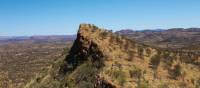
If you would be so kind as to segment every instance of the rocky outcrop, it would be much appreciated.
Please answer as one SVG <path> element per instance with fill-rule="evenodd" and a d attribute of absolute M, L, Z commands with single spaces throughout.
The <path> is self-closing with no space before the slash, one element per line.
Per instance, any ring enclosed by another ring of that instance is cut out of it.
<path fill-rule="evenodd" d="M 65 58 L 64 61 L 60 67 L 58 73 L 56 77 L 60 81 L 57 83 L 62 83 L 59 86 L 71 88 L 128 88 L 145 87 L 155 88 L 162 87 L 166 86 L 172 88 L 177 88 L 183 86 L 191 87 L 191 88 L 199 85 L 198 82 L 200 76 L 195 74 L 200 74 L 199 69 L 199 56 L 197 55 L 191 57 L 191 54 L 187 54 L 179 52 L 174 52 L 151 47 L 128 39 L 127 38 L 103 29 L 101 29 L 93 25 L 87 24 L 81 24 L 78 31 L 77 35 L 77 39 L 75 40 L 73 45 L 69 53 Z M 58 82 L 52 81 L 46 81 L 49 82 L 56 83 Z"/>

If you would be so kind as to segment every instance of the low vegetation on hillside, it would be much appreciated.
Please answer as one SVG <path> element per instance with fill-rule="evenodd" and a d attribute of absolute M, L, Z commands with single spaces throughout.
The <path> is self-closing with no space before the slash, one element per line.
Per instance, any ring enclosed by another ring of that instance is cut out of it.
<path fill-rule="evenodd" d="M 42 43 L 41 39 L 36 39 L 36 38 L 33 40 L 27 40 L 21 39 L 20 41 L 16 40 L 8 40 L 0 41 L 0 88 L 20 88 L 22 87 L 32 79 L 38 73 L 45 70 L 49 66 L 59 57 L 62 56 L 62 51 L 64 56 L 68 52 L 65 48 L 72 46 L 71 45 L 71 43 L 66 41 L 53 39 L 54 40 L 43 41 Z"/>
<path fill-rule="evenodd" d="M 65 58 L 61 59 L 57 61 L 51 66 L 47 72 L 38 76 L 25 86 L 25 88 L 184 88 L 198 88 L 200 85 L 199 81 L 200 79 L 200 73 L 199 69 L 200 65 L 200 57 L 199 53 L 180 51 L 182 50 L 168 50 L 156 48 L 142 44 L 138 43 L 120 35 L 114 34 L 110 31 L 102 30 L 97 27 L 93 25 L 87 24 L 80 24 L 79 30 L 77 34 L 77 38 L 74 43 L 71 49 Z"/>

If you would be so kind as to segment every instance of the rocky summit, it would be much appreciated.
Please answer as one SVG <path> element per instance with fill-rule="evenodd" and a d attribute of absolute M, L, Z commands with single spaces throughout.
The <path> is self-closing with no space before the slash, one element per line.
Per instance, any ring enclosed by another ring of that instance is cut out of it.
<path fill-rule="evenodd" d="M 27 88 L 196 88 L 200 86 L 200 70 L 200 56 L 199 52 L 187 52 L 179 50 L 168 50 L 164 49 L 154 48 L 150 46 L 136 42 L 125 37 L 108 30 L 102 29 L 90 24 L 80 24 L 76 39 L 74 43 L 69 52 L 65 54 L 56 61 L 50 66 L 46 72 L 41 72 L 24 87 Z"/>

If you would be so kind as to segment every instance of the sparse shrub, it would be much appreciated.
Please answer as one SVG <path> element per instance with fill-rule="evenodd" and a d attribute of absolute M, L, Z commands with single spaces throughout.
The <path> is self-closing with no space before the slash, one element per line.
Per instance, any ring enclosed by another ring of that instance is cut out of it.
<path fill-rule="evenodd" d="M 116 79 L 119 83 L 122 87 L 123 86 L 126 80 L 126 77 L 124 72 L 120 69 L 114 69 L 111 74 L 112 78 Z"/>
<path fill-rule="evenodd" d="M 135 77 L 136 78 L 138 82 L 139 82 L 142 75 L 142 70 L 141 69 L 134 66 L 129 72 L 131 78 L 132 76 L 132 78 Z"/>
<path fill-rule="evenodd" d="M 195 85 L 196 88 L 199 88 L 200 84 L 200 78 L 198 78 Z"/>
<path fill-rule="evenodd" d="M 99 28 L 97 26 L 93 26 L 93 28 L 92 32 L 94 32 Z"/>
<path fill-rule="evenodd" d="M 159 54 L 157 54 L 153 56 L 150 60 L 150 67 L 154 70 L 156 70 L 158 66 L 160 63 L 160 58 L 161 58 Z"/>
<path fill-rule="evenodd" d="M 146 50 L 147 57 L 148 55 L 148 58 L 151 54 L 151 51 L 148 47 Z"/>
<path fill-rule="evenodd" d="M 181 66 L 178 64 L 176 64 L 173 69 L 172 69 L 168 71 L 171 77 L 171 78 L 176 79 L 177 79 L 177 76 L 178 78 L 181 74 Z"/>
<path fill-rule="evenodd" d="M 108 33 L 109 32 L 103 31 L 105 32 L 101 32 L 100 36 L 104 39 L 107 37 Z"/>
<path fill-rule="evenodd" d="M 125 77 L 124 79 L 125 76 L 122 76 L 118 78 L 118 81 L 121 86 L 123 86 L 126 81 Z"/>
<path fill-rule="evenodd" d="M 163 60 L 165 69 L 169 69 L 172 65 L 173 61 L 173 57 L 171 56 L 168 55 L 170 54 L 165 54 L 161 57 L 163 57 L 162 62 Z"/>
<path fill-rule="evenodd" d="M 136 52 L 132 50 L 130 50 L 127 52 L 129 56 L 128 56 L 127 60 L 130 61 L 134 60 L 133 59 L 133 57 L 135 57 Z"/>
<path fill-rule="evenodd" d="M 117 61 L 115 61 L 114 64 L 117 68 L 121 69 L 122 65 Z"/>
<path fill-rule="evenodd" d="M 39 78 L 38 76 L 36 79 L 36 83 L 37 81 L 39 83 L 41 80 L 40 76 Z"/>
<path fill-rule="evenodd" d="M 139 57 L 143 59 L 144 55 L 143 56 L 144 49 L 142 47 L 138 47 L 138 53 Z"/>
<path fill-rule="evenodd" d="M 136 88 L 150 88 L 150 85 L 148 81 L 146 80 L 141 81 L 139 84 L 138 84 Z"/>
<path fill-rule="evenodd" d="M 114 69 L 112 73 L 112 76 L 115 78 L 117 78 L 123 74 L 124 73 L 120 70 Z"/>
<path fill-rule="evenodd" d="M 124 46 L 125 50 L 127 50 L 128 51 L 130 47 L 129 47 L 131 43 L 128 42 L 130 41 L 125 41 L 125 45 Z"/>
<path fill-rule="evenodd" d="M 98 69 L 94 66 L 93 65 L 89 60 L 88 62 L 87 62 L 79 67 L 78 69 L 77 67 L 77 71 L 75 75 L 74 74 L 75 83 L 81 88 L 92 88 L 93 85 L 92 85 L 95 80 L 95 77 L 98 72 Z"/>
<path fill-rule="evenodd" d="M 180 56 L 181 62 L 190 63 L 191 63 L 191 57 L 190 56 L 185 54 L 181 54 Z"/>
<path fill-rule="evenodd" d="M 123 40 L 120 35 L 116 35 L 115 38 L 115 39 L 118 45 L 119 43 L 119 45 L 123 44 Z M 121 46 L 120 45 L 120 47 L 121 47 Z"/>
<path fill-rule="evenodd" d="M 109 42 L 110 41 L 112 44 L 115 40 L 115 38 L 114 34 L 111 34 Z"/>
<path fill-rule="evenodd" d="M 188 54 L 181 54 L 180 57 L 182 62 L 192 64 L 197 64 L 195 60 L 197 60 L 198 56 L 195 55 L 191 53 L 186 53 Z"/>
<path fill-rule="evenodd" d="M 68 53 L 69 49 L 68 48 L 64 48 L 62 54 L 62 55 L 66 55 Z"/>
<path fill-rule="evenodd" d="M 151 58 L 150 61 L 150 67 L 153 69 L 154 73 L 154 77 L 156 77 L 157 71 L 157 67 L 159 66 L 160 62 L 160 58 L 161 58 L 159 54 L 157 54 Z"/>

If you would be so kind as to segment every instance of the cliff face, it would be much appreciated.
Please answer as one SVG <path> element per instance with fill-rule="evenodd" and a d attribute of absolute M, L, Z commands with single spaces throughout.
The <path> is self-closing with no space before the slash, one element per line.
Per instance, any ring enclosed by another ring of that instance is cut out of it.
<path fill-rule="evenodd" d="M 194 87 L 199 86 L 200 75 L 195 75 L 200 73 L 199 69 L 200 65 L 200 59 L 198 53 L 184 53 L 180 51 L 169 51 L 152 48 L 148 46 L 143 45 L 130 40 L 125 37 L 115 34 L 110 31 L 104 30 L 97 27 L 93 25 L 87 24 L 80 24 L 79 30 L 77 34 L 77 38 L 74 43 L 69 53 L 65 58 L 63 62 L 57 66 L 52 66 L 52 69 L 48 72 L 52 73 L 41 78 L 42 81 L 38 83 L 33 82 L 28 85 L 27 88 L 34 87 L 29 85 L 38 85 L 39 87 L 44 86 L 50 88 L 54 85 L 54 88 L 60 87 L 79 88 L 133 88 L 137 87 L 146 88 L 151 87 L 155 88 L 162 87 L 160 88 L 171 87 L 176 87 L 176 88 L 185 86 L 188 87 Z"/>

